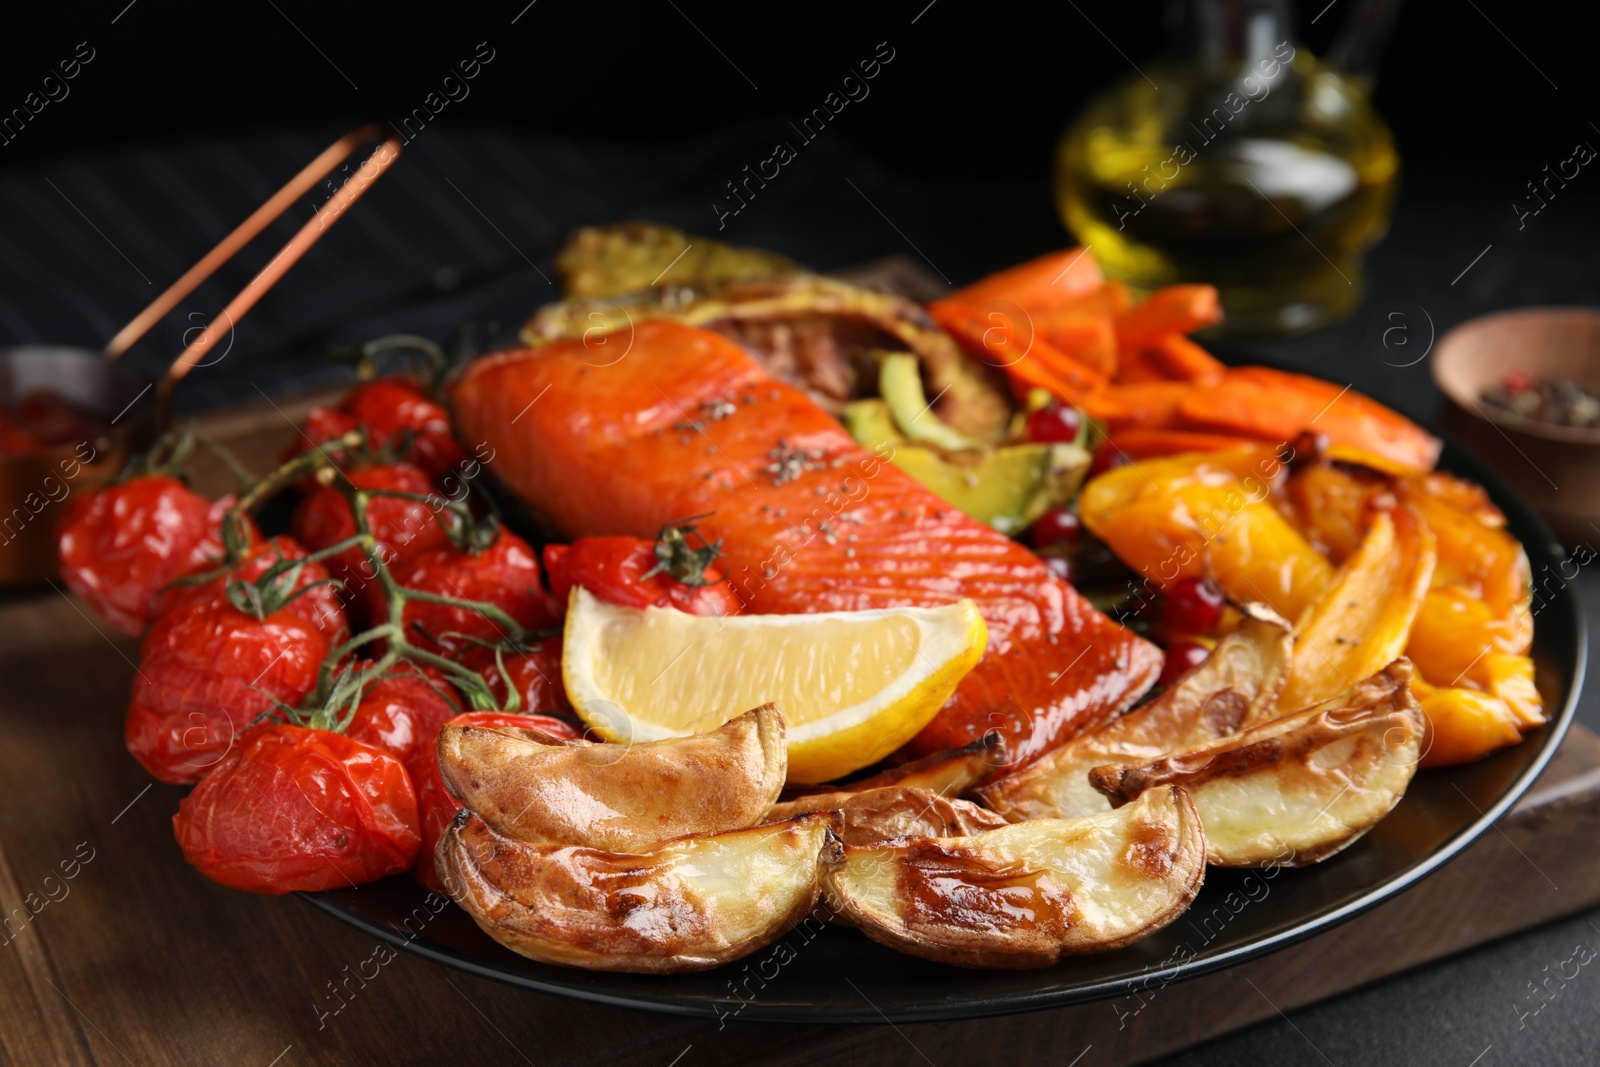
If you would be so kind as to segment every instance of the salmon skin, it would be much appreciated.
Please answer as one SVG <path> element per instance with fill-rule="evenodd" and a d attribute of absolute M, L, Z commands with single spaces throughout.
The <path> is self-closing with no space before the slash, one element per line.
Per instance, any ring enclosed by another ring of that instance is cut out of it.
<path fill-rule="evenodd" d="M 1148 689 L 1160 670 L 1159 649 L 1102 615 L 1023 546 L 955 509 L 888 462 L 892 450 L 867 451 L 805 393 L 769 377 L 749 354 L 719 335 L 667 321 L 647 321 L 592 348 L 578 340 L 484 356 L 469 367 L 452 395 L 458 428 L 496 479 L 566 537 L 624 534 L 652 538 L 664 522 L 710 513 L 697 524 L 707 540 L 720 538 L 733 586 L 749 612 L 782 614 L 945 604 L 970 597 L 989 626 L 985 656 L 905 753 L 916 756 L 976 740 L 993 728 L 1004 733 L 1016 767 L 1122 711 Z"/>

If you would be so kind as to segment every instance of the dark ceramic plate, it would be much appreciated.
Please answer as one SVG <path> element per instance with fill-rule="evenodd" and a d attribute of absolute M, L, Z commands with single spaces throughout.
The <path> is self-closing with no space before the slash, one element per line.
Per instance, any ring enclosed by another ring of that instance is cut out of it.
<path fill-rule="evenodd" d="M 1575 714 L 1586 654 L 1584 623 L 1575 589 L 1561 583 L 1563 552 L 1543 523 L 1500 478 L 1459 447 L 1447 443 L 1440 466 L 1482 484 L 1508 517 L 1510 531 L 1524 543 L 1543 598 L 1538 605 L 1534 650 L 1538 683 L 1553 722 L 1476 765 L 1421 772 L 1398 807 L 1371 832 L 1327 861 L 1304 870 L 1208 872 L 1203 889 L 1184 918 L 1129 949 L 1068 960 L 1050 969 L 1018 972 L 969 970 L 933 964 L 893 952 L 846 928 L 797 929 L 775 945 L 708 973 L 669 976 L 606 974 L 542 965 L 500 948 L 453 904 L 434 915 L 421 888 L 403 878 L 305 897 L 317 907 L 386 942 L 451 967 L 548 993 L 675 1014 L 831 1024 L 936 1021 L 1027 1011 L 1147 991 L 1261 956 L 1344 922 L 1431 874 L 1485 832 L 1526 790 L 1554 753 Z"/>

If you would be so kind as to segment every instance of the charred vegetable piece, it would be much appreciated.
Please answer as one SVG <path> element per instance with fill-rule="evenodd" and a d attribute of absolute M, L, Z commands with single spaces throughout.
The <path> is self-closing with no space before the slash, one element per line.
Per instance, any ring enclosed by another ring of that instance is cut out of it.
<path fill-rule="evenodd" d="M 609 297 L 661 284 L 697 287 L 737 279 L 763 278 L 802 272 L 799 266 L 781 255 L 762 250 L 737 247 L 660 224 L 644 222 L 624 222 L 603 226 L 578 228 L 571 233 L 554 258 L 564 297 L 575 298 Z"/>

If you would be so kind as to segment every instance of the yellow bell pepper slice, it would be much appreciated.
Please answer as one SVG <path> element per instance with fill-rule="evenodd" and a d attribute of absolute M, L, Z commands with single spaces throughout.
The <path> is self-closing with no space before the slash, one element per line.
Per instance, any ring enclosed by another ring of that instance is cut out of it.
<path fill-rule="evenodd" d="M 1402 654 L 1428 587 L 1437 557 L 1433 536 L 1415 509 L 1401 503 L 1392 509 L 1372 511 L 1369 528 L 1359 550 L 1347 559 L 1323 593 L 1296 623 L 1298 634 L 1289 679 L 1278 705 L 1287 714 L 1328 698 L 1387 665 Z"/>
<path fill-rule="evenodd" d="M 1430 688 L 1419 700 L 1427 722 L 1419 766 L 1430 767 L 1451 765 L 1474 761 L 1501 747 L 1517 743 L 1521 737 L 1515 715 L 1504 701 L 1488 693 L 1458 687 Z"/>
<path fill-rule="evenodd" d="M 1534 663 L 1528 656 L 1491 653 L 1481 658 L 1468 674 L 1468 680 L 1505 702 L 1522 730 L 1527 730 L 1542 725 L 1547 721 L 1542 700 L 1534 681 Z"/>
<path fill-rule="evenodd" d="M 1263 600 L 1290 619 L 1301 613 L 1331 581 L 1332 567 L 1279 512 L 1272 502 L 1273 488 L 1285 471 L 1277 449 L 1267 446 L 1251 446 L 1206 453 L 1190 453 L 1137 462 L 1102 474 L 1084 487 L 1078 506 L 1083 524 L 1157 591 L 1180 578 L 1210 576 L 1235 601 Z"/>

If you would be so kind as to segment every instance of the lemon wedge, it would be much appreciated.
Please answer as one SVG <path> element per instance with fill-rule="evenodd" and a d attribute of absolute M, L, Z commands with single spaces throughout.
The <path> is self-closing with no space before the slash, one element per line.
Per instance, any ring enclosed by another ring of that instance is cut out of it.
<path fill-rule="evenodd" d="M 580 586 L 572 590 L 565 627 L 562 671 L 569 699 L 584 721 L 609 741 L 646 741 L 709 732 L 738 714 L 768 702 L 778 703 L 787 725 L 788 781 L 807 784 L 824 782 L 876 762 L 908 741 L 931 720 L 985 651 L 986 625 L 970 600 L 935 608 L 908 608 L 786 615 L 695 616 L 667 608 L 632 608 L 601 601 Z"/>

